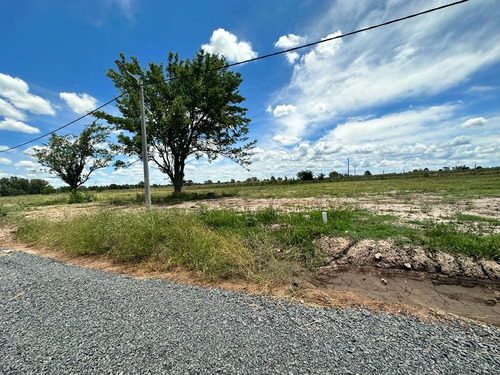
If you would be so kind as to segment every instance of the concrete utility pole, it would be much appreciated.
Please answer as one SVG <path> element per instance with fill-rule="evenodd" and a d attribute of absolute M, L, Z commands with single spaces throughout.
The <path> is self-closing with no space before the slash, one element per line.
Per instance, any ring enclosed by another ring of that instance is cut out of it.
<path fill-rule="evenodd" d="M 149 174 L 147 144 L 147 136 L 145 122 L 144 95 L 142 81 L 136 77 L 126 69 L 126 67 L 120 60 L 115 60 L 115 62 L 121 71 L 126 73 L 133 78 L 137 83 L 139 90 L 140 105 L 141 117 L 141 133 L 142 141 L 143 163 L 144 178 L 145 200 L 146 210 L 149 211 L 151 207 L 151 202 L 150 183 Z"/>
<path fill-rule="evenodd" d="M 347 167 L 348 165 L 347 177 L 349 177 L 349 158 L 347 158 Z"/>

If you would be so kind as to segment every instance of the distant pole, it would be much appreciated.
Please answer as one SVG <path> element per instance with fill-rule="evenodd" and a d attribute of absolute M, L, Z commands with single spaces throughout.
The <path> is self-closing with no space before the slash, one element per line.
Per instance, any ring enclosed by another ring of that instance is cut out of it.
<path fill-rule="evenodd" d="M 347 177 L 349 177 L 349 172 L 350 174 L 349 167 L 349 158 L 347 158 L 347 167 L 348 165 Z"/>
<path fill-rule="evenodd" d="M 139 88 L 140 109 L 141 113 L 141 134 L 142 140 L 143 162 L 144 181 L 145 197 L 145 201 L 146 209 L 148 212 L 151 208 L 151 197 L 150 188 L 149 169 L 148 164 L 147 141 L 147 136 L 145 122 L 144 96 L 142 80 L 140 80 L 127 70 L 125 65 L 119 60 L 115 60 L 115 62 L 119 68 L 130 76 L 136 81 Z"/>

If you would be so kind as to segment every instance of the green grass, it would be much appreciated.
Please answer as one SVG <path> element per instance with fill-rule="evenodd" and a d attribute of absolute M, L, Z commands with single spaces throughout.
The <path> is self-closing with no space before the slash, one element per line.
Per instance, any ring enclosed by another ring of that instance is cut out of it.
<path fill-rule="evenodd" d="M 474 215 L 461 214 L 459 213 L 455 215 L 455 217 L 458 222 L 469 222 L 486 223 L 491 224 L 495 226 L 500 226 L 500 220 L 498 219 L 491 218 Z"/>
<path fill-rule="evenodd" d="M 252 254 L 242 244 L 238 237 L 227 234 L 223 236 L 211 230 L 195 215 L 186 215 L 174 211 L 134 212 L 120 212 L 103 210 L 95 213 L 68 217 L 64 220 L 54 221 L 43 218 L 23 219 L 19 224 L 17 234 L 18 238 L 33 244 L 47 246 L 70 253 L 94 255 L 103 254 L 120 261 L 133 261 L 154 260 L 157 264 L 167 268 L 181 266 L 201 272 L 207 277 L 249 277 Z"/>
<path fill-rule="evenodd" d="M 426 244 L 429 248 L 442 250 L 454 254 L 460 254 L 473 256 L 477 258 L 493 259 L 500 262 L 500 235 L 482 236 L 464 233 L 455 229 L 452 225 L 436 224 L 426 230 L 425 234 Z"/>
<path fill-rule="evenodd" d="M 242 213 L 226 210 L 203 210 L 191 213 L 175 210 L 122 212 L 103 210 L 94 213 L 70 217 L 60 221 L 51 221 L 45 218 L 23 219 L 18 223 L 17 238 L 32 244 L 42 245 L 77 254 L 103 254 L 119 261 L 148 261 L 160 268 L 182 267 L 199 272 L 208 278 L 241 278 L 254 281 L 284 281 L 293 277 L 292 270 L 300 269 L 306 273 L 325 263 L 324 257 L 313 241 L 323 235 L 341 236 L 353 239 L 391 239 L 399 243 L 419 245 L 431 250 L 442 250 L 454 254 L 461 254 L 490 259 L 500 260 L 500 235 L 482 236 L 461 232 L 451 225 L 429 224 L 422 229 L 395 226 L 396 219 L 389 215 L 376 216 L 363 210 L 328 210 L 328 223 L 323 223 L 320 211 L 309 212 L 310 220 L 304 219 L 304 213 L 279 213 L 271 208 L 259 211 Z"/>

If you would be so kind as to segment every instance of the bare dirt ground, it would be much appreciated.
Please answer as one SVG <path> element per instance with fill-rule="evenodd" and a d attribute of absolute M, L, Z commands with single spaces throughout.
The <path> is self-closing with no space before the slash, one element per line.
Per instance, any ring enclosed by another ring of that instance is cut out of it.
<path fill-rule="evenodd" d="M 427 318 L 450 315 L 469 318 L 500 326 L 500 263 L 492 261 L 476 261 L 471 258 L 460 256 L 456 257 L 440 252 L 430 252 L 414 247 L 399 247 L 388 241 L 363 240 L 359 242 L 337 237 L 325 237 L 318 240 L 317 244 L 330 259 L 329 264 L 319 269 L 313 279 L 308 281 L 299 280 L 299 289 L 288 286 L 270 288 L 245 282 L 220 282 L 208 284 L 192 273 L 182 271 L 158 272 L 145 265 L 118 264 L 106 258 L 78 257 L 27 247 L 13 241 L 12 228 L 0 227 L 0 247 L 25 251 L 62 260 L 73 264 L 142 277 L 164 277 L 175 281 L 199 285 L 206 285 L 253 293 L 269 293 L 279 296 L 286 296 L 317 304 L 338 307 L 354 306 L 395 313 L 409 313 Z M 171 206 L 156 207 L 155 209 L 177 208 L 189 210 L 205 209 L 233 209 L 239 211 L 246 211 L 272 207 L 280 211 L 306 211 L 350 207 L 366 209 L 375 214 L 388 214 L 398 217 L 401 221 L 396 225 L 413 225 L 413 221 L 457 222 L 456 214 L 472 215 L 490 219 L 498 219 L 500 212 L 500 198 L 473 199 L 456 203 L 444 203 L 441 197 L 429 195 L 391 193 L 387 195 L 365 196 L 354 198 L 296 198 L 262 199 L 229 198 L 187 202 Z M 55 219 L 77 213 L 88 212 L 103 206 L 97 204 L 45 207 L 27 212 L 28 216 L 48 216 Z M 463 230 L 471 231 L 480 230 L 489 234 L 500 232 L 498 225 L 482 222 L 479 229 L 472 223 L 462 226 Z M 121 210 L 126 207 L 115 207 L 112 209 Z"/>
<path fill-rule="evenodd" d="M 458 222 L 456 214 L 477 216 L 487 219 L 498 219 L 500 215 L 500 198 L 493 197 L 467 200 L 451 203 L 444 203 L 441 197 L 428 194 L 413 193 L 403 194 L 396 192 L 390 192 L 389 194 L 379 195 L 364 195 L 360 197 L 322 198 L 259 198 L 255 199 L 243 198 L 227 198 L 179 203 L 173 207 L 189 209 L 198 209 L 202 207 L 209 209 L 231 209 L 239 211 L 253 211 L 270 207 L 282 211 L 298 211 L 325 210 L 339 208 L 354 208 L 365 209 L 377 215 L 390 215 L 400 218 L 400 225 L 414 225 L 415 221 L 423 222 L 430 221 L 441 223 Z M 500 233 L 500 227 L 485 222 L 480 224 L 481 228 L 477 228 L 477 224 L 473 223 L 458 226 L 465 230 L 475 230 L 480 229 L 484 232 L 495 234 Z"/>

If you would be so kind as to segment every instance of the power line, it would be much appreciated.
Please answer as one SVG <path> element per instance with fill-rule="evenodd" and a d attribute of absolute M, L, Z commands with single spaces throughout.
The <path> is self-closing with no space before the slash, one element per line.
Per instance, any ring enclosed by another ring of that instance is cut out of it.
<path fill-rule="evenodd" d="M 234 63 L 227 65 L 229 67 L 235 66 L 271 57 L 278 55 L 284 54 L 301 49 L 313 46 L 322 43 L 327 42 L 360 33 L 366 31 L 374 29 L 392 24 L 437 11 L 469 1 L 470 0 L 461 0 L 434 8 L 389 21 L 379 24 L 356 30 L 345 34 L 341 34 L 336 36 L 313 42 L 284 50 L 242 61 Z"/>
<path fill-rule="evenodd" d="M 385 26 L 434 12 L 470 1 L 470 0 L 461 0 L 433 8 L 389 21 L 379 24 L 356 30 L 345 34 L 341 34 L 336 36 L 305 44 L 295 47 L 272 53 L 241 61 L 225 65 L 222 67 L 215 68 L 212 70 L 220 70 L 268 58 L 306 48 L 323 43 L 353 35 Z M 84 118 L 90 115 L 120 98 L 128 93 L 132 90 L 129 90 L 117 96 L 91 111 L 64 125 L 40 136 L 20 144 L 0 151 L 0 153 L 6 152 L 26 145 L 32 143 L 56 132 L 71 125 Z M 184 77 L 185 76 L 177 76 L 165 80 L 166 82 Z"/>

